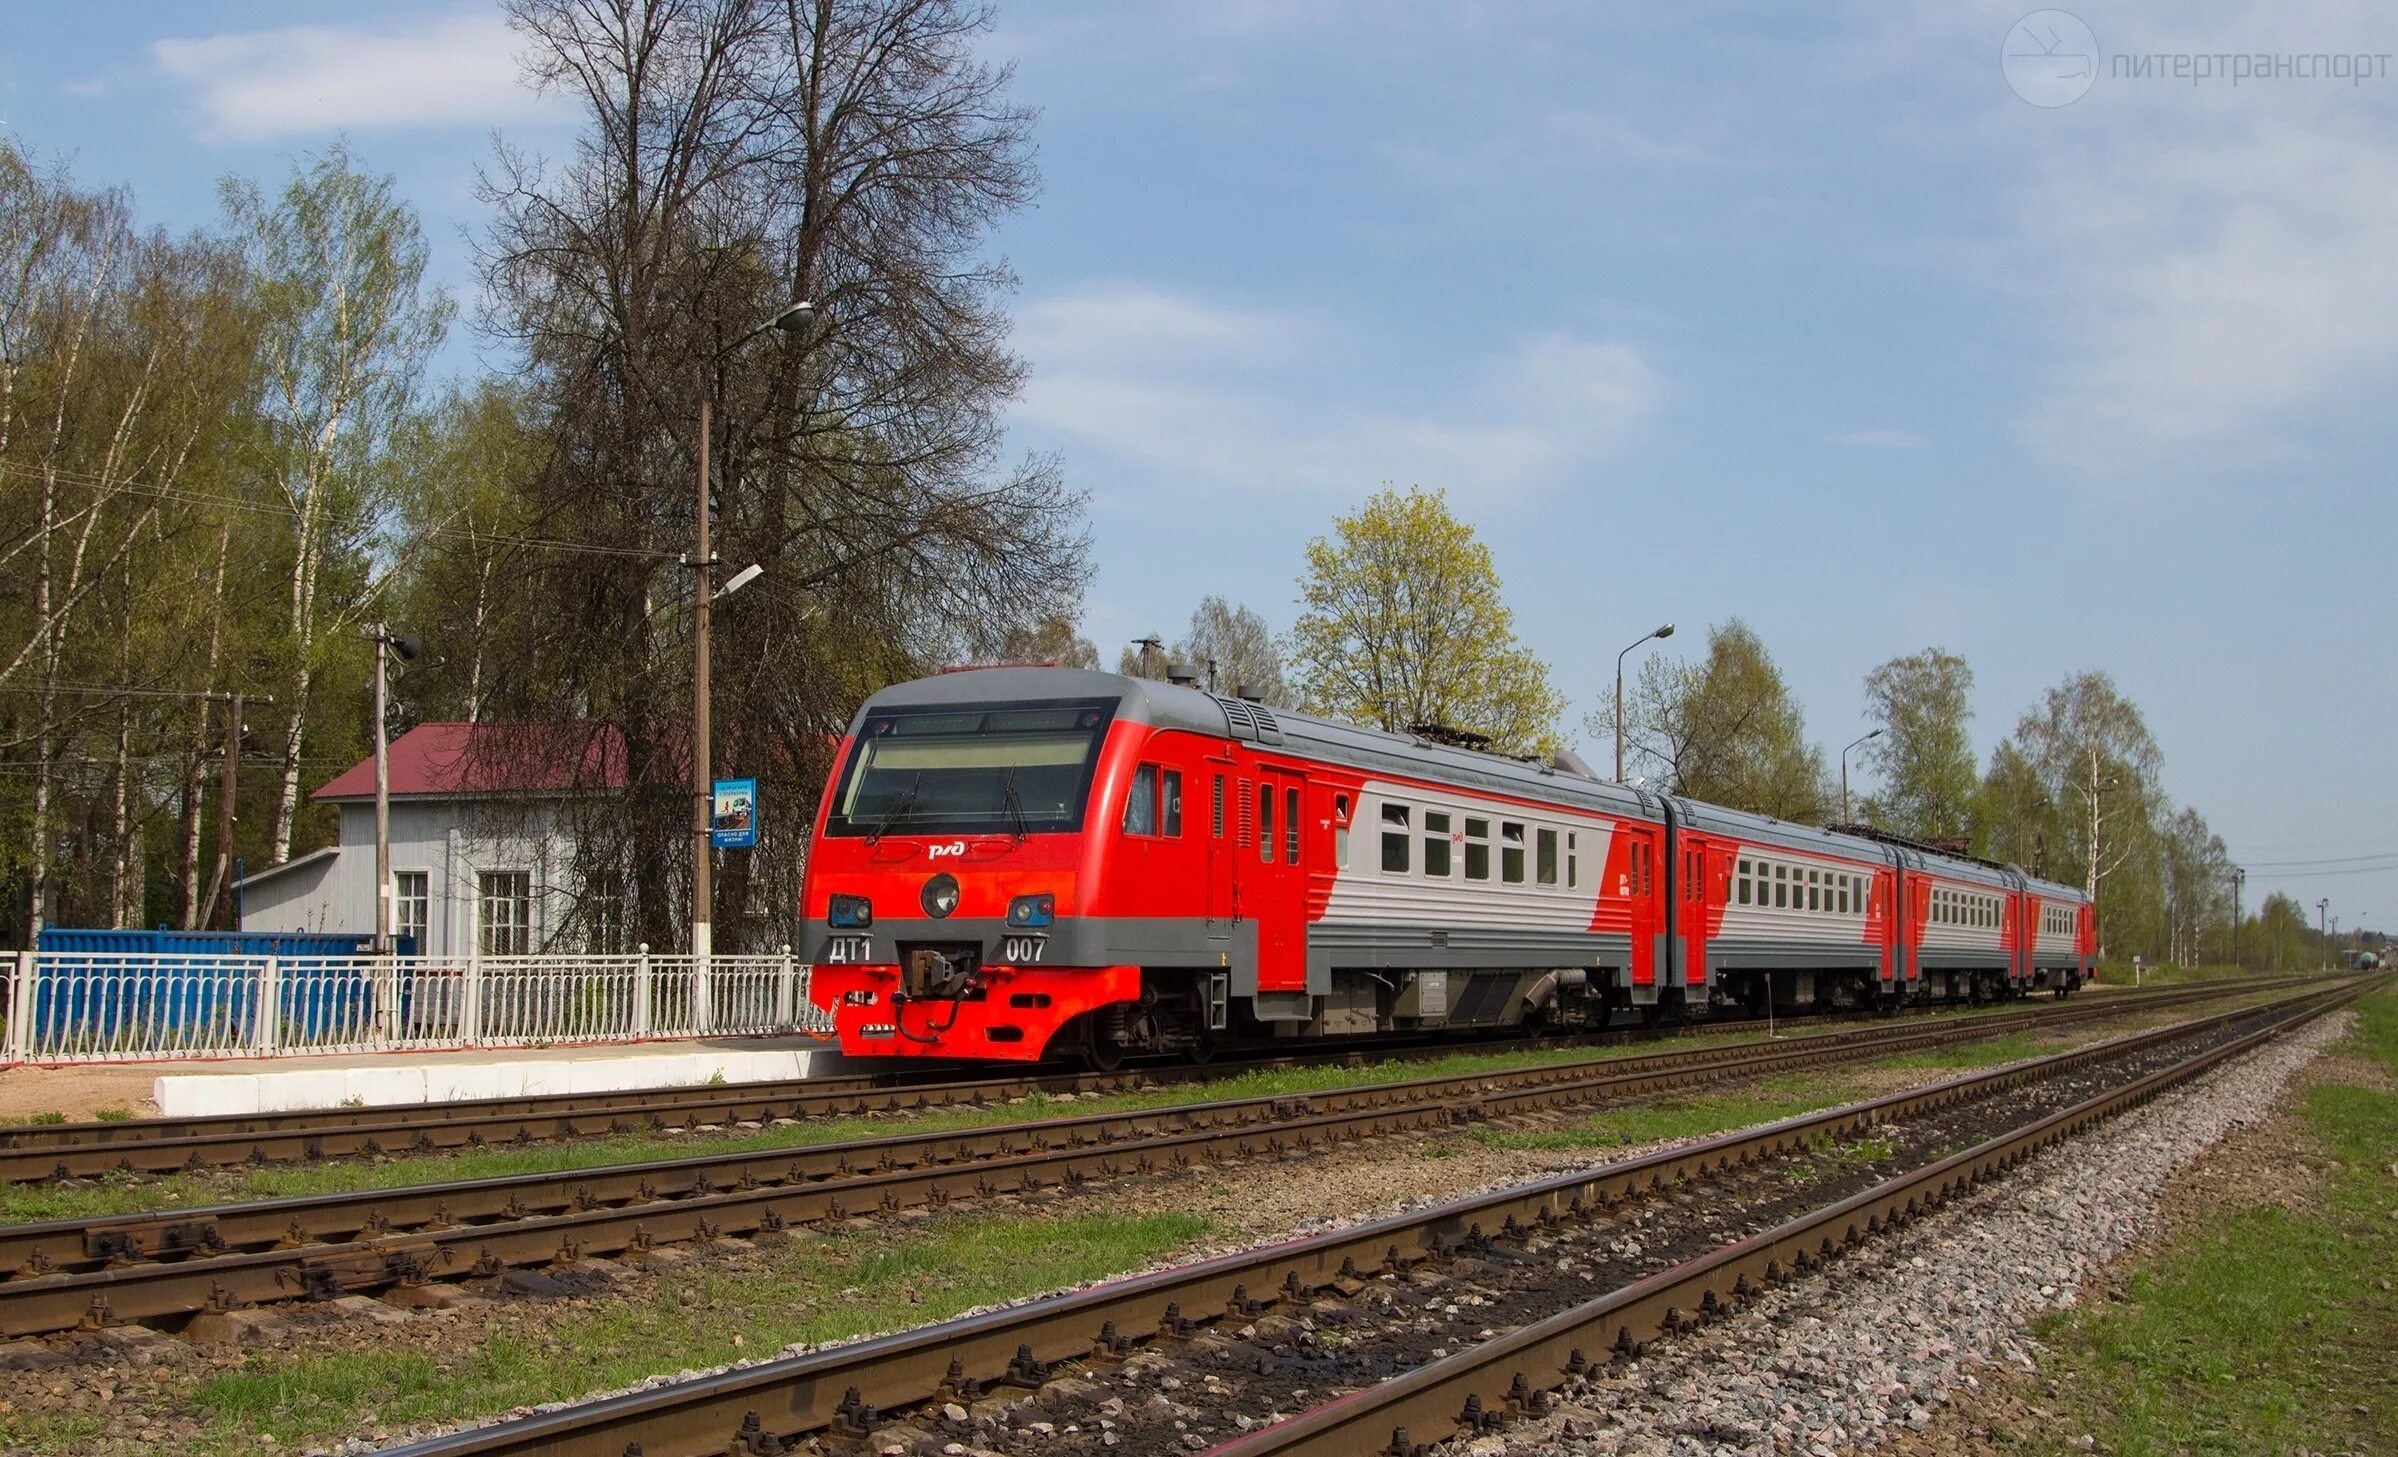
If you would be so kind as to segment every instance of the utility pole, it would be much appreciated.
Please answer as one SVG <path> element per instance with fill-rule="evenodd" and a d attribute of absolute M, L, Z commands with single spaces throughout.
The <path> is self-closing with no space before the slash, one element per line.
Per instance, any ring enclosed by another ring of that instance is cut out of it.
<path fill-rule="evenodd" d="M 2319 926 L 2319 936 L 2323 938 L 2328 946 L 2328 898 L 2323 898 L 2318 900 Z"/>
<path fill-rule="evenodd" d="M 233 862 L 239 755 L 243 730 L 243 694 L 237 690 L 228 697 L 227 732 L 221 771 L 218 847 L 219 855 L 201 921 L 213 925 L 217 901 Z M 229 929 L 239 930 L 238 923 Z"/>
<path fill-rule="evenodd" d="M 2232 929 L 2232 940 L 2231 963 L 2236 970 L 2239 966 L 2239 938 L 2242 916 L 2242 891 L 2245 875 L 2244 869 L 2236 866 L 2232 868 L 2235 900 L 2235 911 Z"/>
<path fill-rule="evenodd" d="M 789 305 L 701 362 L 694 370 L 698 401 L 696 552 L 686 564 L 696 570 L 693 746 L 694 848 L 690 950 L 694 960 L 694 992 L 698 1025 L 703 1032 L 710 1025 L 712 993 L 708 974 L 712 948 L 712 786 L 710 696 L 712 602 L 715 595 L 711 535 L 711 477 L 712 399 L 707 386 L 710 368 L 768 329 L 803 335 L 815 321 L 815 306 L 802 300 Z M 755 566 L 736 575 L 726 588 L 727 595 L 758 575 Z"/>
<path fill-rule="evenodd" d="M 701 986 L 705 984 L 704 970 L 712 953 L 712 859 L 711 832 L 712 786 L 710 698 L 713 559 L 711 541 L 710 454 L 712 407 L 703 369 L 699 377 L 699 413 L 696 550 L 692 565 L 696 572 L 695 605 L 695 672 L 693 741 L 695 854 L 690 949 Z M 706 1011 L 700 1011 L 701 1025 L 706 1026 Z"/>
<path fill-rule="evenodd" d="M 422 646 L 416 637 L 392 634 L 387 624 L 376 624 L 365 633 L 376 646 L 373 704 L 373 729 L 375 784 L 376 896 L 375 927 L 372 948 L 376 955 L 390 955 L 394 941 L 394 886 L 390 861 L 387 702 L 388 653 L 396 651 L 404 663 L 416 659 Z"/>

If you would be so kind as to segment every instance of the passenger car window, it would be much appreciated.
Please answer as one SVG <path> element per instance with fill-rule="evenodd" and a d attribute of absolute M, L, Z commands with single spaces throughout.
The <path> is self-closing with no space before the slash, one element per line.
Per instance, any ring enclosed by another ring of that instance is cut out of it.
<path fill-rule="evenodd" d="M 1464 860 L 1466 879 L 1487 881 L 1490 877 L 1490 822 L 1486 819 L 1468 817 L 1465 821 L 1466 838 Z"/>
<path fill-rule="evenodd" d="M 1300 864 L 1301 831 L 1300 818 L 1300 796 L 1297 787 L 1286 788 L 1284 797 L 1286 846 L 1285 851 L 1285 862 L 1294 865 Z"/>
<path fill-rule="evenodd" d="M 1449 878 L 1452 872 L 1451 813 L 1427 810 L 1423 818 L 1423 875 L 1433 878 Z"/>
<path fill-rule="evenodd" d="M 1411 810 L 1407 806 L 1387 803 L 1382 806 L 1381 869 L 1387 873 L 1407 873 L 1410 864 L 1409 833 Z"/>
<path fill-rule="evenodd" d="M 1164 770 L 1160 776 L 1162 834 L 1171 837 L 1179 837 L 1182 832 L 1182 773 L 1177 770 Z"/>
<path fill-rule="evenodd" d="M 1556 829 L 1540 828 L 1535 833 L 1536 848 L 1535 865 L 1536 878 L 1539 884 L 1552 886 L 1558 883 L 1558 835 Z"/>
<path fill-rule="evenodd" d="M 1501 878 L 1504 883 L 1519 884 L 1525 880 L 1526 866 L 1525 825 L 1503 821 L 1501 828 Z"/>

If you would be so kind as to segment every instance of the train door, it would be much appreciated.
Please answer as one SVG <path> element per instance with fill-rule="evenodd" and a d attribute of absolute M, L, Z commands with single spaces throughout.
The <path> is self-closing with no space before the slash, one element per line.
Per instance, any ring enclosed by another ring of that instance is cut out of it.
<path fill-rule="evenodd" d="M 1230 940 L 1237 916 L 1233 890 L 1235 862 L 1239 847 L 1234 832 L 1238 819 L 1233 799 L 1239 784 L 1233 773 L 1234 763 L 1228 759 L 1209 759 L 1203 766 L 1208 779 L 1208 838 L 1206 843 L 1204 900 L 1206 933 L 1213 940 Z"/>
<path fill-rule="evenodd" d="M 1658 827 L 1639 821 L 1619 821 L 1616 834 L 1625 847 L 1617 868 L 1615 892 L 1627 902 L 1631 943 L 1632 980 L 1635 986 L 1669 984 L 1674 963 L 1666 952 L 1667 921 L 1660 862 L 1661 836 Z"/>
<path fill-rule="evenodd" d="M 1242 904 L 1258 924 L 1258 985 L 1261 992 L 1305 990 L 1305 914 L 1306 866 L 1302 863 L 1305 775 L 1285 768 L 1261 768 L 1254 789 L 1255 843 L 1241 870 Z"/>
<path fill-rule="evenodd" d="M 1675 940 L 1686 985 L 1698 987 L 1709 983 L 1707 951 L 1708 930 L 1707 859 L 1710 847 L 1705 838 L 1680 830 L 1674 837 L 1675 859 L 1671 896 Z"/>

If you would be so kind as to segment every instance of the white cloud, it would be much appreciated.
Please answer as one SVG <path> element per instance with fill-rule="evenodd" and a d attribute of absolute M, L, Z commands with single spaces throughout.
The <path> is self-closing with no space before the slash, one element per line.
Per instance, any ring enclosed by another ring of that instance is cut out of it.
<path fill-rule="evenodd" d="M 1633 345 L 1554 333 L 1522 341 L 1501 355 L 1469 364 L 1460 380 L 1419 409 L 1328 405 L 1325 377 L 1358 372 L 1357 347 L 1321 323 L 1284 314 L 1216 306 L 1140 285 L 1106 284 L 1036 300 L 1020 314 L 1018 343 L 1033 363 L 1033 377 L 1014 415 L 1018 421 L 1154 469 L 1163 479 L 1209 489 L 1347 494 L 1388 481 L 1448 486 L 1462 493 L 1505 492 L 1541 486 L 1615 452 L 1664 399 L 1666 382 Z"/>
<path fill-rule="evenodd" d="M 2001 203 L 2001 233 L 1948 257 L 1980 285 L 1998 289 L 2042 354 L 2027 390 L 2018 432 L 2034 457 L 2089 477 L 2128 482 L 2185 480 L 2212 464 L 2271 458 L 2301 449 L 2310 414 L 2368 392 L 2398 364 L 2398 74 L 2361 83 L 2294 76 L 2204 83 L 2118 73 L 2119 58 L 2390 52 L 2388 8 L 2365 0 L 2193 0 L 2179 7 L 2088 12 L 2104 57 L 2088 94 L 2053 111 L 2026 106 L 2006 89 L 1995 57 L 2025 7 L 2010 0 L 1978 0 L 1905 13 L 1858 4 L 1862 28 L 1841 59 L 1884 87 L 1914 85 L 1941 119 L 1918 134 L 1957 141 L 1988 166 Z"/>
<path fill-rule="evenodd" d="M 536 116 L 545 108 L 540 96 L 519 83 L 515 37 L 500 17 L 488 14 L 452 14 L 383 29 L 307 26 L 155 42 L 149 53 L 159 72 L 191 89 L 210 138 L 261 140 L 285 136 L 432 126 L 486 125 Z"/>
<path fill-rule="evenodd" d="M 1926 439 L 1918 433 L 1901 429 L 1869 428 L 1837 433 L 1831 437 L 1834 443 L 1867 448 L 1888 449 L 1921 449 L 1927 444 Z"/>

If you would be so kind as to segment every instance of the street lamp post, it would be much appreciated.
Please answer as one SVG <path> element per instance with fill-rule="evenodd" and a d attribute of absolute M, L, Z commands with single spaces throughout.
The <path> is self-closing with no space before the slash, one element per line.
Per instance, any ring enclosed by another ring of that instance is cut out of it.
<path fill-rule="evenodd" d="M 2319 926 L 2319 936 L 2323 938 L 2328 946 L 2328 898 L 2323 898 L 2318 900 Z"/>
<path fill-rule="evenodd" d="M 695 857 L 691 917 L 691 953 L 694 959 L 695 1001 L 704 988 L 712 946 L 712 868 L 711 833 L 712 785 L 710 696 L 713 568 L 718 564 L 711 547 L 710 471 L 712 405 L 703 366 L 699 381 L 699 405 L 696 552 L 687 564 L 696 570 L 693 768 Z M 814 322 L 815 306 L 805 301 L 792 303 L 710 357 L 711 365 L 768 330 L 804 333 Z M 703 999 L 693 1010 L 702 1030 L 708 1025 L 711 1010 Z M 744 571 L 726 590 L 735 590 L 756 574 Z"/>
<path fill-rule="evenodd" d="M 1886 730 L 1882 728 L 1876 728 L 1844 747 L 1841 756 L 1842 822 L 1846 824 L 1851 822 L 1851 815 L 1848 776 L 1848 756 L 1851 751 L 1862 744 L 1882 736 Z"/>
<path fill-rule="evenodd" d="M 1672 636 L 1676 626 L 1671 622 L 1667 622 L 1619 652 L 1615 676 L 1615 753 L 1614 776 L 1615 782 L 1622 783 L 1624 776 L 1623 663 L 1627 654 L 1652 639 L 1661 640 Z"/>

